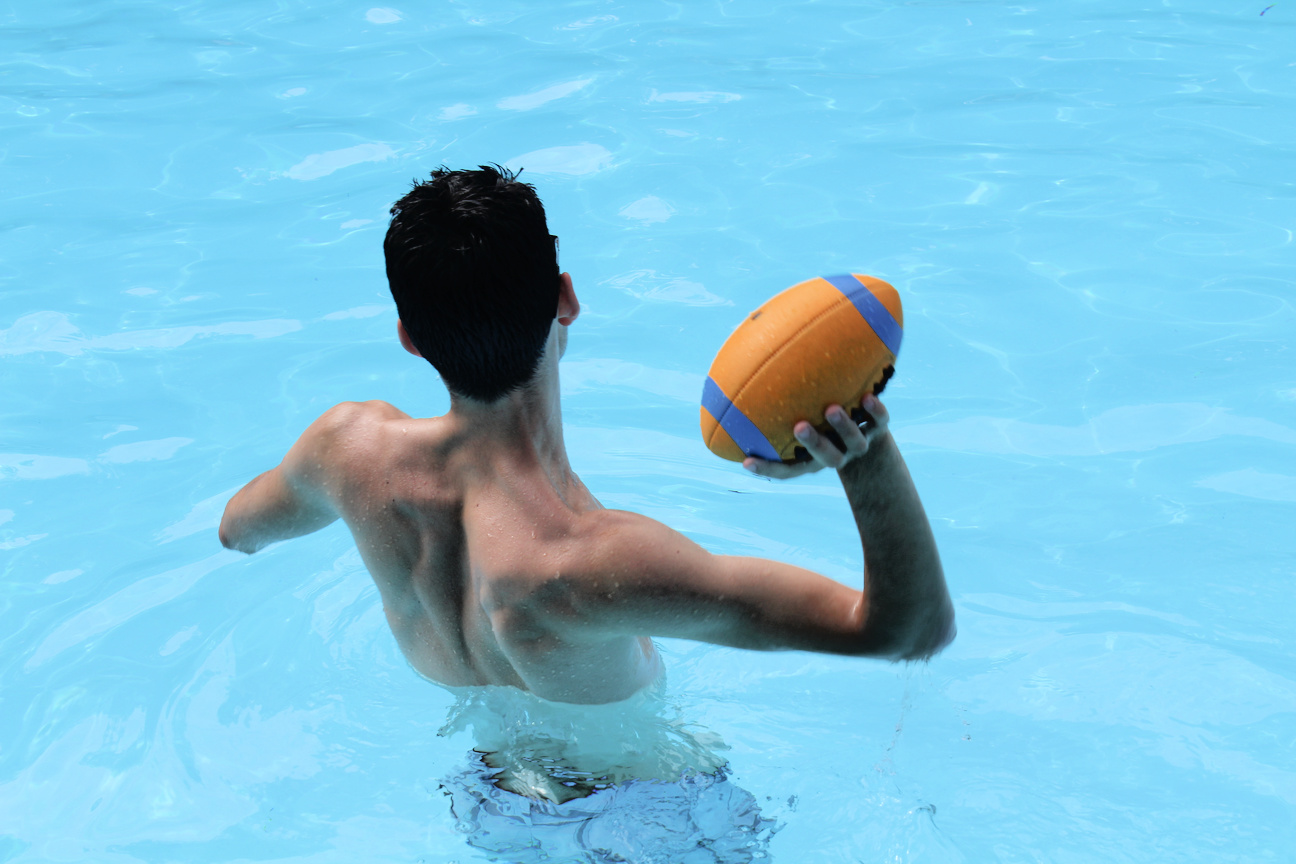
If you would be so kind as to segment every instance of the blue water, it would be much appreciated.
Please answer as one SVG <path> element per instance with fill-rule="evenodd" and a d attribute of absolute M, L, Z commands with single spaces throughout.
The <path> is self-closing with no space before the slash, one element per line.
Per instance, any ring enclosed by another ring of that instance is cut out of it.
<path fill-rule="evenodd" d="M 1296 541 L 1295 177 L 1296 5 L 1236 2 L 1005 4 L 986 2 L 468 2 L 385 8 L 337 2 L 63 2 L 0 6 L 0 628 L 0 861 L 610 861 L 615 847 L 634 860 L 833 862 L 1245 862 L 1290 860 L 1296 845 L 1296 665 L 1292 632 Z M 386 207 L 430 167 L 492 161 L 520 168 L 539 187 L 584 307 L 562 369 L 571 461 L 599 498 L 659 518 L 719 552 L 771 555 L 858 585 L 859 553 L 841 493 L 829 478 L 767 484 L 708 454 L 695 427 L 703 370 L 745 311 L 809 275 L 856 270 L 891 280 L 905 301 L 906 342 L 886 403 L 936 530 L 959 614 L 959 640 L 930 666 L 902 667 L 793 653 L 758 655 L 670 641 L 662 723 L 724 755 L 724 777 L 678 785 L 674 804 L 645 793 L 582 835 L 563 814 L 492 803 L 469 754 L 482 730 L 454 727 L 466 707 L 403 664 L 349 536 L 338 526 L 248 558 L 219 549 L 213 527 L 231 491 L 277 461 L 302 429 L 337 400 L 381 398 L 423 415 L 448 406 L 435 375 L 400 352 L 380 259 Z M 691 827 L 700 839 L 690 858 L 627 819 L 639 812 Z"/>

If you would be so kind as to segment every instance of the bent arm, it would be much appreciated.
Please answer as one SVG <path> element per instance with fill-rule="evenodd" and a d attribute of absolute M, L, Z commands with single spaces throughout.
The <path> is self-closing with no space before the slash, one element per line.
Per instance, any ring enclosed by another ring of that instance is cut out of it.
<path fill-rule="evenodd" d="M 602 511 L 602 530 L 584 547 L 581 563 L 574 564 L 564 614 L 571 616 L 570 628 L 598 636 L 627 635 L 680 637 L 735 647 L 766 650 L 795 649 L 903 660 L 928 658 L 946 646 L 954 636 L 953 610 L 930 526 L 903 459 L 886 428 L 886 410 L 875 400 L 864 404 L 875 419 L 866 436 L 838 407 L 834 424 L 846 447 L 844 454 L 806 424 L 796 431 L 820 467 L 837 467 L 858 529 L 864 552 L 864 591 L 856 591 L 812 571 L 770 560 L 712 555 L 666 526 L 635 514 Z M 767 462 L 753 467 L 772 476 L 787 476 L 813 469 Z"/>
<path fill-rule="evenodd" d="M 847 495 L 863 547 L 865 566 L 865 604 L 864 637 L 872 652 L 898 659 L 923 659 L 939 652 L 955 638 L 954 614 L 933 534 L 913 481 L 889 429 L 889 413 L 875 395 L 868 394 L 858 407 L 865 421 L 861 426 L 840 405 L 830 405 L 824 415 L 839 438 L 839 447 L 805 421 L 799 422 L 793 432 L 812 457 L 809 463 L 792 466 L 750 458 L 743 464 L 750 470 L 767 476 L 788 477 L 828 467 L 835 468 Z"/>
<path fill-rule="evenodd" d="M 225 547 L 251 554 L 272 543 L 314 532 L 332 523 L 339 515 L 328 494 L 332 464 L 330 452 L 348 417 L 355 411 L 344 403 L 327 412 L 306 430 L 278 466 L 256 477 L 231 498 L 225 509 L 219 529 L 219 539 Z"/>

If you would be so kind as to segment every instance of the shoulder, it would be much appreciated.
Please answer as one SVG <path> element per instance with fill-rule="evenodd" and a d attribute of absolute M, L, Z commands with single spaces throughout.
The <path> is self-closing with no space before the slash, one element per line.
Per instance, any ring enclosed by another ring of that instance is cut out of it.
<path fill-rule="evenodd" d="M 394 421 L 412 420 L 408 415 L 386 402 L 376 400 L 365 402 L 342 402 L 327 410 L 307 428 L 289 451 L 284 464 L 290 475 L 298 479 L 319 481 L 330 474 L 334 474 L 356 460 L 371 461 L 375 454 L 384 453 L 383 439 L 387 433 L 387 426 Z"/>
<path fill-rule="evenodd" d="M 325 411 L 303 434 L 298 443 L 310 448 L 327 447 L 345 442 L 349 445 L 379 435 L 387 424 L 393 421 L 412 421 L 408 415 L 388 403 L 378 400 L 363 402 L 342 402 Z"/>
<path fill-rule="evenodd" d="M 598 510 L 583 514 L 571 538 L 573 555 L 569 556 L 568 571 L 582 581 L 599 585 L 606 581 L 620 584 L 643 584 L 660 581 L 673 582 L 677 578 L 688 578 L 719 563 L 720 559 L 677 531 L 650 517 L 622 510 Z"/>
<path fill-rule="evenodd" d="M 632 554 L 641 547 L 653 548 L 665 540 L 685 539 L 681 535 L 654 519 L 633 512 L 613 509 L 599 509 L 582 514 L 571 536 L 581 550 L 585 561 L 597 560 L 596 566 L 606 564 L 608 559 Z"/>
<path fill-rule="evenodd" d="M 410 416 L 389 403 L 379 400 L 371 400 L 364 402 L 345 402 L 339 403 L 326 411 L 312 424 L 307 433 L 318 437 L 344 435 L 371 430 L 386 422 L 396 420 L 411 420 Z"/>

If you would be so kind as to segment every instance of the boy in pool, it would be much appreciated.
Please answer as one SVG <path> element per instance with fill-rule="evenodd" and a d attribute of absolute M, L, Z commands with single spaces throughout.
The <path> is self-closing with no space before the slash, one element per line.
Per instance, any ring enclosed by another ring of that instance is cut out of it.
<path fill-rule="evenodd" d="M 559 362 L 580 309 L 570 275 L 558 269 L 556 245 L 534 188 L 485 165 L 477 171 L 436 171 L 395 204 L 384 246 L 387 276 L 400 318 L 397 333 L 404 350 L 433 364 L 450 392 L 451 409 L 444 417 L 416 419 L 383 402 L 341 403 L 325 413 L 303 433 L 279 466 L 256 477 L 230 500 L 219 528 L 222 544 L 246 553 L 344 519 L 381 594 L 388 621 L 403 653 L 418 673 L 448 686 L 512 685 L 553 701 L 602 704 L 627 698 L 659 677 L 662 663 L 650 637 L 676 637 L 757 650 L 795 649 L 903 660 L 928 658 L 952 641 L 954 617 L 937 550 L 921 501 L 888 428 L 888 412 L 873 395 L 862 400 L 867 422 L 858 427 L 841 405 L 826 413 L 845 446 L 840 450 L 803 420 L 793 431 L 812 459 L 793 466 L 748 457 L 743 466 L 758 475 L 781 479 L 827 468 L 838 472 L 864 547 L 865 576 L 863 592 L 797 566 L 756 558 L 713 555 L 672 529 L 640 514 L 604 509 L 572 471 L 564 446 L 559 393 Z"/>

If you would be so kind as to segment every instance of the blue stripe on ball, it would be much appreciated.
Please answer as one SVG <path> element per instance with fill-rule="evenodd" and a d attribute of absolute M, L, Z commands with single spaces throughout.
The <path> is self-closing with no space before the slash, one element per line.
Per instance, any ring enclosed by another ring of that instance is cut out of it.
<path fill-rule="evenodd" d="M 903 329 L 890 312 L 873 294 L 868 288 L 851 274 L 822 277 L 845 295 L 853 304 L 867 323 L 892 354 L 898 356 L 903 334 Z"/>
<path fill-rule="evenodd" d="M 771 461 L 781 461 L 781 457 L 758 427 L 739 409 L 732 402 L 709 375 L 705 381 L 702 399 L 702 407 L 710 413 L 746 455 L 754 456 Z"/>

